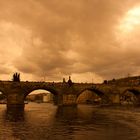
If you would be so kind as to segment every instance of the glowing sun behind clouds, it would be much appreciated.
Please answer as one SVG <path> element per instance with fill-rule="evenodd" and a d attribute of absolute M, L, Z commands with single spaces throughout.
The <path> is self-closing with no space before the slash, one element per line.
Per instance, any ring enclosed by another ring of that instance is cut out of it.
<path fill-rule="evenodd" d="M 134 31 L 136 27 L 137 28 L 140 24 L 140 5 L 139 7 L 135 7 L 133 8 L 128 11 L 127 12 L 122 20 L 120 24 L 120 30 L 124 33 L 129 33 Z"/>

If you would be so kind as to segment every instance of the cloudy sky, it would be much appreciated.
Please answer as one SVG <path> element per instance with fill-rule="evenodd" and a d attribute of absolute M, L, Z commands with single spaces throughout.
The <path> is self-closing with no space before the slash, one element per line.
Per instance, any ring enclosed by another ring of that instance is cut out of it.
<path fill-rule="evenodd" d="M 102 82 L 103 79 L 109 79 L 123 77 L 130 75 L 140 75 L 140 0 L 0 0 L 0 79 L 7 80 L 11 80 L 12 74 L 15 72 L 21 72 L 21 80 L 34 80 L 59 81 L 65 76 L 67 80 L 68 75 L 72 76 L 73 81 L 78 82 Z"/>

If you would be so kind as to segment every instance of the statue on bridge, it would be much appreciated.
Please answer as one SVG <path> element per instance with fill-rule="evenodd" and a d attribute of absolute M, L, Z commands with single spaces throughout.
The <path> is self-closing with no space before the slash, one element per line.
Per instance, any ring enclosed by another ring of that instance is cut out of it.
<path fill-rule="evenodd" d="M 68 83 L 70 87 L 71 85 L 72 87 L 73 83 L 70 76 L 69 77 Z"/>
<path fill-rule="evenodd" d="M 13 74 L 13 81 L 16 82 L 20 82 L 20 73 L 17 73 L 17 72 Z"/>
<path fill-rule="evenodd" d="M 66 81 L 64 77 L 63 79 L 63 83 L 66 83 Z"/>

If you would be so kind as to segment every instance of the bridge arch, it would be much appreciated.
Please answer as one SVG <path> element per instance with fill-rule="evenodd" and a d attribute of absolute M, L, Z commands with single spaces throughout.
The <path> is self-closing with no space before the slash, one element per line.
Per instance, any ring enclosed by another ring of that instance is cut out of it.
<path fill-rule="evenodd" d="M 140 104 L 140 89 L 129 88 L 129 89 L 124 90 L 122 94 L 121 95 L 120 100 L 121 104 Z"/>
<path fill-rule="evenodd" d="M 24 95 L 24 97 L 25 97 L 31 93 L 32 92 L 36 90 L 44 90 L 48 91 L 54 95 L 57 95 L 58 93 L 55 89 L 44 87 L 46 88 L 34 88 L 27 91 Z"/>
<path fill-rule="evenodd" d="M 7 102 L 6 94 L 1 91 L 0 92 L 0 104 L 6 104 Z"/>
<path fill-rule="evenodd" d="M 100 89 L 94 88 L 86 88 L 79 92 L 78 96 L 77 94 L 77 98 L 76 102 L 79 103 L 80 97 L 82 96 L 86 99 L 84 99 L 86 103 L 92 103 L 90 104 L 99 103 L 97 104 L 104 102 L 106 102 L 108 100 L 105 94 L 104 95 L 104 91 L 103 93 Z M 86 92 L 88 94 L 89 91 L 90 93 L 91 94 L 87 95 L 89 97 L 87 98 L 83 96 L 86 96 Z"/>
<path fill-rule="evenodd" d="M 7 93 L 5 89 L 1 88 L 0 89 L 0 93 L 1 93 L 5 96 L 7 96 Z"/>
<path fill-rule="evenodd" d="M 27 95 L 25 100 L 29 102 L 35 102 L 39 103 L 44 102 L 49 102 L 47 103 L 53 102 L 54 98 L 54 95 L 50 92 L 46 90 L 42 89 L 44 90 L 41 89 L 37 89 L 39 90 L 35 90 L 31 92 L 31 93 Z"/>
<path fill-rule="evenodd" d="M 58 92 L 57 93 L 56 89 L 51 88 L 47 87 L 35 87 L 30 89 L 26 91 L 25 90 L 24 97 L 24 101 L 25 101 L 28 95 L 35 91 L 41 90 L 44 91 L 49 91 L 47 92 L 53 95 L 53 100 L 54 104 L 57 104 Z"/>
<path fill-rule="evenodd" d="M 7 102 L 7 94 L 6 89 L 5 89 L 2 87 L 0 87 L 0 104 L 6 104 Z"/>

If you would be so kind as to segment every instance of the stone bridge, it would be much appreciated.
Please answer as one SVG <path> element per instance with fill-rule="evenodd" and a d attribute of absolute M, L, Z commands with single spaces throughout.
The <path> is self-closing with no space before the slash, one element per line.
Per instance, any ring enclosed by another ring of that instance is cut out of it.
<path fill-rule="evenodd" d="M 71 85 L 69 85 L 68 83 L 64 83 L 44 82 L 22 82 L 4 81 L 0 81 L 0 91 L 6 96 L 7 102 L 7 106 L 8 108 L 13 107 L 20 107 L 24 108 L 24 101 L 27 95 L 31 93 L 33 91 L 38 89 L 42 89 L 46 90 L 50 92 L 54 95 L 54 103 L 59 106 L 68 105 L 76 105 L 77 103 L 77 99 L 81 93 L 87 90 L 93 91 L 95 93 L 100 97 L 103 99 L 104 103 L 108 103 L 112 104 L 115 103 L 116 104 L 120 103 L 121 97 L 128 91 L 134 94 L 138 99 L 138 100 L 140 104 L 140 86 L 138 85 L 128 85 L 108 84 L 97 84 L 79 83 L 75 83 Z"/>

